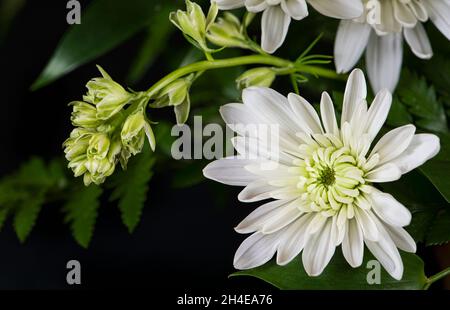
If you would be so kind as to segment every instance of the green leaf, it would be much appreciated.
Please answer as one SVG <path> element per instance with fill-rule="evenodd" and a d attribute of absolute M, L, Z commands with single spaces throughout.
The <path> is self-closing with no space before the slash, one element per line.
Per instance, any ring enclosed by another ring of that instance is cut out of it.
<path fill-rule="evenodd" d="M 14 219 L 13 225 L 16 233 L 20 241 L 23 242 L 25 241 L 32 229 L 34 225 L 40 211 L 45 200 L 45 191 L 40 191 L 34 195 L 33 199 L 28 199 L 22 202 L 15 214 Z"/>
<path fill-rule="evenodd" d="M 397 97 L 394 97 L 386 122 L 389 126 L 396 127 L 402 126 L 404 125 L 413 123 L 413 119 L 411 115 L 406 108 L 400 101 Z"/>
<path fill-rule="evenodd" d="M 191 160 L 186 162 L 183 162 L 183 166 L 177 169 L 172 182 L 172 186 L 175 188 L 184 188 L 191 187 L 200 183 L 205 180 L 202 170 L 208 164 L 203 161 L 199 160 Z"/>
<path fill-rule="evenodd" d="M 441 145 L 441 149 L 437 156 L 432 159 L 419 168 L 424 174 L 433 184 L 439 191 L 446 200 L 450 203 L 450 179 L 448 174 L 450 170 L 450 134 L 439 134 L 440 141 Z"/>
<path fill-rule="evenodd" d="M 450 206 L 440 194 L 430 181 L 418 171 L 413 171 L 401 177 L 400 181 L 385 183 L 381 184 L 382 190 L 393 195 L 396 199 L 408 208 L 412 214 L 412 221 L 406 228 L 416 242 L 422 242 L 426 245 L 431 245 L 438 240 L 440 244 L 449 241 L 450 237 L 448 233 L 441 234 L 438 238 L 439 229 L 434 232 L 435 226 L 440 224 L 437 221 L 441 215 L 446 213 L 446 210 L 450 210 Z"/>
<path fill-rule="evenodd" d="M 366 268 L 368 261 L 375 259 L 372 255 L 368 254 L 366 249 L 365 259 L 361 267 L 355 268 L 350 267 L 340 252 L 335 254 L 332 260 L 321 275 L 317 277 L 309 277 L 304 270 L 300 256 L 285 266 L 278 266 L 273 260 L 260 267 L 248 270 L 235 272 L 230 276 L 250 276 L 258 278 L 267 282 L 280 289 L 287 290 L 381 290 L 416 290 L 423 289 L 427 279 L 424 273 L 424 263 L 419 257 L 413 254 L 406 253 L 402 253 L 402 257 L 404 265 L 404 272 L 402 280 L 398 281 L 389 276 L 381 266 L 381 273 L 380 284 L 368 284 L 367 280 L 368 274 L 373 268 Z"/>
<path fill-rule="evenodd" d="M 67 203 L 63 206 L 63 210 L 66 214 L 65 219 L 66 223 L 70 223 L 71 230 L 75 239 L 82 247 L 87 248 L 91 240 L 93 233 L 97 217 L 97 211 L 100 205 L 99 198 L 102 193 L 101 188 L 94 185 L 87 187 L 81 186 L 72 194 Z"/>
<path fill-rule="evenodd" d="M 441 245 L 446 243 L 450 241 L 450 209 L 448 208 L 445 210 L 441 210 L 441 212 L 437 215 L 430 228 L 427 239 L 427 246 L 437 245 Z"/>
<path fill-rule="evenodd" d="M 26 2 L 25 0 L 4 0 L 0 2 L 0 45 L 8 33 L 8 32 L 14 19 L 23 8 Z"/>
<path fill-rule="evenodd" d="M 447 121 L 445 111 L 442 103 L 438 101 L 434 87 L 427 85 L 425 78 L 419 76 L 406 70 L 404 70 L 402 74 L 402 78 L 397 92 L 401 103 L 407 108 L 408 112 L 414 116 L 416 125 L 420 128 L 437 132 L 448 132 Z"/>
<path fill-rule="evenodd" d="M 82 24 L 71 26 L 62 38 L 49 62 L 41 74 L 31 87 L 34 90 L 45 86 L 82 65 L 102 55 L 111 50 L 135 34 L 142 29 L 151 25 L 154 17 L 163 9 L 174 6 L 175 0 L 160 0 L 156 1 L 142 0 L 95 0 L 82 12 Z"/>
<path fill-rule="evenodd" d="M 0 230 L 2 229 L 8 215 L 9 211 L 8 209 L 4 208 L 2 209 L 0 209 Z"/>
<path fill-rule="evenodd" d="M 128 81 L 133 84 L 139 81 L 153 64 L 157 57 L 166 47 L 169 42 L 169 38 L 176 28 L 172 24 L 168 22 L 169 13 L 176 7 L 173 3 L 168 3 L 160 8 L 152 17 L 152 22 L 147 30 L 146 37 L 138 53 L 133 62 L 127 77 Z"/>
<path fill-rule="evenodd" d="M 148 184 L 153 174 L 152 168 L 155 162 L 155 160 L 146 142 L 146 146 L 141 154 L 138 155 L 131 159 L 126 170 L 120 172 L 112 179 L 110 187 L 114 187 L 114 190 L 109 200 L 118 200 L 118 207 L 121 212 L 123 222 L 127 227 L 130 233 L 133 232 L 139 222 L 144 205 L 146 200 L 148 188 Z"/>

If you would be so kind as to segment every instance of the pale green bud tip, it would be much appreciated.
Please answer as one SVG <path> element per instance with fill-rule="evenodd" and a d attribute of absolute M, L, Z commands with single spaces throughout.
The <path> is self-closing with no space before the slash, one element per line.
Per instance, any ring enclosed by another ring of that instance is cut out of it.
<path fill-rule="evenodd" d="M 262 68 L 257 68 L 251 69 L 245 72 L 239 77 L 238 77 L 236 81 L 239 88 L 243 89 L 251 86 L 270 87 L 276 77 L 276 73 L 270 68 L 264 67 L 260 67 Z"/>
<path fill-rule="evenodd" d="M 155 138 L 151 127 L 145 119 L 143 111 L 139 110 L 128 117 L 125 122 L 122 128 L 121 135 L 121 139 L 123 146 L 126 151 L 126 154 L 131 154 L 135 155 L 141 152 L 144 144 L 145 138 L 147 136 L 150 145 L 153 151 L 155 150 Z"/>
<path fill-rule="evenodd" d="M 170 21 L 178 28 L 189 38 L 195 42 L 190 42 L 195 44 L 202 49 L 207 50 L 206 41 L 206 33 L 210 27 L 214 22 L 218 13 L 218 7 L 216 3 L 213 3 L 210 8 L 206 18 L 201 8 L 197 3 L 186 0 L 186 11 L 179 10 L 176 12 L 172 12 L 169 17 Z"/>
<path fill-rule="evenodd" d="M 104 182 L 105 178 L 111 175 L 115 171 L 116 156 L 119 151 L 120 153 L 120 141 L 119 144 L 119 148 L 117 148 L 117 142 L 111 143 L 110 139 L 106 134 L 89 131 L 81 130 L 78 128 L 72 131 L 71 137 L 64 142 L 66 157 L 69 162 L 68 166 L 73 172 L 76 178 L 84 174 L 84 178 L 83 179 L 86 186 L 92 183 L 99 184 Z"/>
<path fill-rule="evenodd" d="M 94 128 L 100 125 L 101 122 L 97 119 L 97 111 L 96 107 L 88 103 L 79 101 L 75 101 L 70 103 L 69 105 L 73 106 L 73 110 L 71 116 L 72 125 L 88 128 Z"/>
<path fill-rule="evenodd" d="M 157 96 L 156 100 L 152 103 L 152 107 L 156 108 L 160 108 L 168 106 L 176 106 L 182 104 L 185 100 L 188 95 L 191 84 L 191 77 L 179 79 L 171 83 L 162 89 Z"/>
<path fill-rule="evenodd" d="M 249 47 L 244 33 L 243 32 L 243 28 L 238 18 L 234 15 L 229 12 L 224 13 L 224 18 L 219 18 L 218 21 L 210 26 L 207 35 L 208 40 L 214 44 L 219 46 L 228 47 L 234 47 L 247 48 Z"/>
<path fill-rule="evenodd" d="M 103 120 L 110 118 L 121 110 L 125 105 L 129 103 L 133 96 L 133 95 L 128 92 L 119 84 L 113 80 L 106 72 L 106 71 L 99 66 L 97 66 L 102 76 L 93 79 L 88 82 L 86 86 L 88 90 L 87 94 L 83 98 L 83 100 L 96 106 L 97 110 L 96 117 Z"/>

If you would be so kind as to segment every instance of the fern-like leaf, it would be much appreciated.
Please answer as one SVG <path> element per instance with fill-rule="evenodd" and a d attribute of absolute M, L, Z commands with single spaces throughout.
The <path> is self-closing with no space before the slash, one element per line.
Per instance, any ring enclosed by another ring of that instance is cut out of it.
<path fill-rule="evenodd" d="M 99 204 L 99 198 L 102 192 L 101 188 L 94 185 L 87 187 L 81 187 L 73 193 L 66 204 L 64 205 L 63 210 L 66 214 L 65 221 L 70 224 L 73 235 L 75 239 L 82 247 L 87 248 L 91 240 L 98 213 Z"/>
<path fill-rule="evenodd" d="M 119 173 L 113 178 L 109 186 L 114 188 L 114 189 L 110 198 L 111 201 L 118 200 L 118 207 L 121 213 L 122 219 L 123 222 L 128 229 L 130 233 L 133 232 L 140 220 L 147 195 L 148 187 L 148 183 L 153 175 L 152 167 L 153 167 L 155 160 L 147 144 L 142 153 L 131 159 L 126 170 Z"/>
<path fill-rule="evenodd" d="M 448 132 L 447 120 L 443 104 L 438 100 L 435 90 L 433 86 L 428 86 L 425 78 L 419 76 L 406 70 L 404 70 L 402 74 L 402 80 L 397 92 L 401 103 L 406 107 L 408 111 L 414 118 L 417 126 L 423 129 L 443 133 Z"/>
<path fill-rule="evenodd" d="M 28 199 L 21 202 L 21 204 L 15 213 L 13 225 L 18 238 L 23 243 L 26 239 L 34 226 L 39 213 L 45 200 L 45 191 L 41 191 L 35 195 L 34 195 L 33 199 Z"/>

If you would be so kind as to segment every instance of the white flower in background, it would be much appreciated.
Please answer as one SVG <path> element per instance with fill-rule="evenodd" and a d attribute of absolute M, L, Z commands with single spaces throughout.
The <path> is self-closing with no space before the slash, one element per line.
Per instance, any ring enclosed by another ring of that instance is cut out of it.
<path fill-rule="evenodd" d="M 221 10 L 228 10 L 246 6 L 247 11 L 255 13 L 263 12 L 261 24 L 262 32 L 261 45 L 264 51 L 271 53 L 275 52 L 283 43 L 287 34 L 291 18 L 298 20 L 305 18 L 308 14 L 307 2 L 322 14 L 330 17 L 342 19 L 355 18 L 359 17 L 363 12 L 363 7 L 360 0 L 267 0 L 210 0 L 216 2 Z"/>
<path fill-rule="evenodd" d="M 393 278 L 400 279 L 403 273 L 403 264 L 397 248 L 410 252 L 416 252 L 415 242 L 403 228 L 410 223 L 411 213 L 392 196 L 377 189 L 374 184 L 398 180 L 404 174 L 419 166 L 438 153 L 440 146 L 438 137 L 430 134 L 416 134 L 414 125 L 407 125 L 389 131 L 371 148 L 372 143 L 386 119 L 391 105 L 391 94 L 386 90 L 379 92 L 369 108 L 366 101 L 366 83 L 362 71 L 357 69 L 351 73 L 345 91 L 341 124 L 339 129 L 330 96 L 324 91 L 320 104 L 321 120 L 311 104 L 298 95 L 292 93 L 286 98 L 270 88 L 251 87 L 243 91 L 243 104 L 234 103 L 222 106 L 221 113 L 226 124 L 233 128 L 241 128 L 253 124 L 279 124 L 279 148 L 276 162 L 271 162 L 270 150 L 264 149 L 264 141 L 259 141 L 259 151 L 246 149 L 246 139 L 243 132 L 237 131 L 238 135 L 233 142 L 238 153 L 250 155 L 229 157 L 212 162 L 203 170 L 206 177 L 228 185 L 245 186 L 238 197 L 240 201 L 251 202 L 269 199 L 276 199 L 260 206 L 235 228 L 238 233 L 253 233 L 241 245 L 235 254 L 234 265 L 236 269 L 247 269 L 263 265 L 277 253 L 276 262 L 280 265 L 286 265 L 301 252 L 304 268 L 310 276 L 320 275 L 331 259 L 337 246 L 341 245 L 344 256 L 352 267 L 361 266 L 365 244 Z"/>
<path fill-rule="evenodd" d="M 366 49 L 366 63 L 369 79 L 375 92 L 385 88 L 393 92 L 398 82 L 400 74 L 403 54 L 403 36 L 415 55 L 422 59 L 430 59 L 433 54 L 430 42 L 422 23 L 430 19 L 439 30 L 450 40 L 450 0 L 361 0 L 364 4 L 365 12 L 361 17 L 355 20 L 342 20 L 339 26 L 334 49 L 335 62 L 338 73 L 344 73 L 350 71 L 358 61 L 362 54 Z"/>

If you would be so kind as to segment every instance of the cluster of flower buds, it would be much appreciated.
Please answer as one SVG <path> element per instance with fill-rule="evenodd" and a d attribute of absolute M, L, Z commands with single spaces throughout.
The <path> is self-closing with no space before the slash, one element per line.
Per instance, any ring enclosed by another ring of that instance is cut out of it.
<path fill-rule="evenodd" d="M 75 177 L 83 175 L 83 179 L 86 186 L 92 183 L 100 184 L 114 172 L 116 165 L 119 161 L 124 169 L 130 156 L 138 154 L 142 149 L 147 135 L 151 148 L 155 150 L 155 139 L 151 128 L 146 118 L 143 106 L 148 99 L 142 96 L 142 93 L 132 93 L 127 91 L 110 77 L 102 68 L 98 67 L 103 77 L 93 79 L 86 84 L 88 91 L 81 101 L 72 102 L 73 110 L 71 118 L 72 124 L 77 127 L 71 132 L 70 136 L 63 144 L 66 157 L 69 162 L 68 166 L 73 170 Z M 131 106 L 125 109 L 127 105 Z"/>
<path fill-rule="evenodd" d="M 171 13 L 169 18 L 172 23 L 183 32 L 186 37 L 192 44 L 205 51 L 210 51 L 206 43 L 206 35 L 209 29 L 216 19 L 218 12 L 217 4 L 213 2 L 206 17 L 199 5 L 188 0 L 186 0 L 186 11 L 179 10 Z"/>

